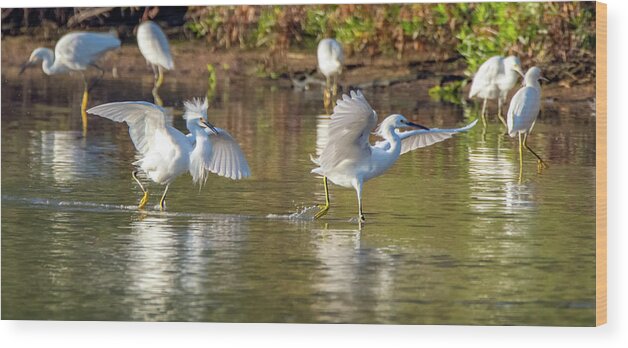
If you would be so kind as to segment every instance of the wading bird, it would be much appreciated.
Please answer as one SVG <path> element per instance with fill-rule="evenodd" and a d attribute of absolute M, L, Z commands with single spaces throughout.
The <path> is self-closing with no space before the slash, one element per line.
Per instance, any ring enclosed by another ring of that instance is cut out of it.
<path fill-rule="evenodd" d="M 231 179 L 240 179 L 250 176 L 249 166 L 238 144 L 227 131 L 215 127 L 206 121 L 208 104 L 206 99 L 202 103 L 199 98 L 184 103 L 185 109 L 184 118 L 191 135 L 187 136 L 167 123 L 166 110 L 156 105 L 146 102 L 137 101 L 108 103 L 91 108 L 87 112 L 118 122 L 126 122 L 129 127 L 130 136 L 141 158 L 133 164 L 141 168 L 153 182 L 166 186 L 159 203 L 161 210 L 165 209 L 165 199 L 170 184 L 180 175 L 188 171 L 192 176 L 193 182 L 202 185 L 207 179 L 209 171 Z M 133 171 L 132 176 L 144 193 L 139 205 L 140 210 L 148 203 L 148 193 L 137 177 L 137 171 Z"/>
<path fill-rule="evenodd" d="M 159 88 L 162 84 L 164 79 L 163 70 L 170 70 L 174 69 L 174 64 L 169 45 L 166 35 L 156 23 L 147 20 L 140 24 L 137 31 L 137 42 L 140 51 L 152 69 L 154 74 L 154 82 L 153 95 L 157 104 L 161 106 L 163 103 L 157 93 Z"/>
<path fill-rule="evenodd" d="M 522 180 L 523 157 L 522 148 L 524 147 L 532 153 L 537 159 L 537 167 L 539 171 L 548 167 L 541 157 L 532 150 L 527 144 L 527 138 L 533 128 L 540 110 L 541 98 L 541 87 L 539 80 L 550 81 L 541 75 L 541 69 L 537 67 L 532 67 L 526 73 L 524 77 L 524 87 L 518 90 L 511 100 L 507 116 L 507 122 L 508 134 L 512 137 L 518 134 L 519 146 L 519 159 L 520 164 L 519 181 Z"/>
<path fill-rule="evenodd" d="M 121 42 L 114 34 L 108 33 L 73 32 L 65 35 L 57 42 L 54 53 L 51 49 L 42 47 L 36 48 L 32 53 L 28 61 L 21 66 L 20 74 L 28 67 L 33 65 L 41 60 L 44 73 L 48 75 L 52 75 L 68 73 L 72 71 L 79 71 L 83 78 L 84 86 L 84 90 L 81 107 L 81 111 L 83 124 L 83 132 L 85 135 L 87 128 L 87 116 L 86 111 L 89 92 L 104 74 L 104 70 L 95 63 L 107 52 L 120 47 Z M 94 67 L 100 71 L 100 77 L 89 86 L 83 71 L 89 67 Z"/>
<path fill-rule="evenodd" d="M 342 47 L 335 39 L 327 38 L 320 41 L 318 45 L 317 52 L 318 65 L 319 69 L 326 79 L 326 83 L 324 93 L 324 104 L 326 109 L 329 109 L 333 100 L 337 95 L 337 77 L 341 74 L 344 60 L 344 56 Z"/>
<path fill-rule="evenodd" d="M 381 175 L 394 164 L 401 154 L 440 142 L 451 137 L 456 133 L 469 130 L 476 124 L 477 120 L 462 128 L 454 129 L 430 129 L 421 125 L 408 121 L 404 116 L 397 114 L 390 115 L 380 123 L 375 132 L 379 136 L 384 139 L 372 145 L 369 141 L 369 135 L 377 123 L 377 115 L 360 91 L 351 91 L 350 96 L 344 95 L 338 100 L 333 112 L 329 126 L 329 139 L 319 158 L 311 159 L 319 166 L 311 172 L 322 176 L 325 192 L 325 204 L 315 216 L 317 219 L 325 215 L 329 209 L 330 205 L 327 179 L 331 180 L 334 184 L 349 188 L 353 187 L 357 194 L 359 222 L 365 221 L 362 206 L 362 189 L 364 182 Z M 408 127 L 419 128 L 411 131 L 401 131 L 397 129 Z"/>
<path fill-rule="evenodd" d="M 498 117 L 505 127 L 506 123 L 502 115 L 502 106 L 506 100 L 508 93 L 514 86 L 518 79 L 518 75 L 523 75 L 519 58 L 515 56 L 510 56 L 506 58 L 499 56 L 495 56 L 490 58 L 482 64 L 473 78 L 471 89 L 469 94 L 469 98 L 479 97 L 484 100 L 481 115 L 484 124 L 486 124 L 485 117 L 487 102 L 488 99 L 498 99 Z"/>

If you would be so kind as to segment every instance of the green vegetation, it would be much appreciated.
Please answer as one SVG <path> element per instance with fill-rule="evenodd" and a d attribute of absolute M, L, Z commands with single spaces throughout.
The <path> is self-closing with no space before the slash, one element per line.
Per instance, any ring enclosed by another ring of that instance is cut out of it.
<path fill-rule="evenodd" d="M 593 55 L 595 43 L 595 8 L 593 3 L 574 2 L 562 3 L 496 3 L 425 4 L 339 5 L 238 6 L 192 7 L 188 11 L 187 28 L 200 38 L 204 38 L 215 48 L 229 48 L 237 43 L 240 48 L 255 48 L 264 47 L 273 50 L 283 50 L 291 48 L 312 48 L 323 37 L 335 37 L 344 45 L 349 54 L 388 55 L 405 56 L 421 53 L 436 58 L 450 57 L 461 54 L 469 64 L 467 74 L 471 75 L 482 61 L 493 55 L 517 54 L 526 65 L 561 61 Z"/>
<path fill-rule="evenodd" d="M 208 85 L 207 98 L 210 102 L 213 101 L 213 98 L 216 92 L 217 82 L 217 76 L 215 67 L 211 64 L 207 64 L 208 78 Z"/>
<path fill-rule="evenodd" d="M 467 80 L 463 80 L 461 81 L 455 81 L 447 83 L 442 85 L 438 85 L 430 88 L 428 92 L 431 98 L 438 101 L 442 101 L 454 104 L 461 104 L 462 100 L 460 96 L 463 88 L 467 84 Z"/>

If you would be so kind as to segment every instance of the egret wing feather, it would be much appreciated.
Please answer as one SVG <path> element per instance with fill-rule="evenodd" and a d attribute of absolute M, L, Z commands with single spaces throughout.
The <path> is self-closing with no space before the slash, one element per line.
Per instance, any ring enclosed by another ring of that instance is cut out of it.
<path fill-rule="evenodd" d="M 101 33 L 75 32 L 64 35 L 58 42 L 55 47 L 55 60 L 59 59 L 64 64 L 73 70 L 83 70 L 100 58 L 105 53 L 110 50 L 120 47 L 120 40 L 112 34 Z"/>
<path fill-rule="evenodd" d="M 206 169 L 218 175 L 236 180 L 248 177 L 251 175 L 248 163 L 237 141 L 225 130 L 220 128 L 215 128 L 219 133 L 214 133 L 208 129 L 208 134 L 211 145 L 211 151 L 205 152 L 205 165 Z"/>
<path fill-rule="evenodd" d="M 87 110 L 88 113 L 100 116 L 116 122 L 126 122 L 129 127 L 129 132 L 132 140 L 136 148 L 141 154 L 145 154 L 150 151 L 150 145 L 153 137 L 158 130 L 166 131 L 167 121 L 166 110 L 158 106 L 147 102 L 137 101 L 135 102 L 117 102 L 100 105 Z"/>
<path fill-rule="evenodd" d="M 497 97 L 491 95 L 491 91 L 496 84 L 500 73 L 503 69 L 503 58 L 499 56 L 495 56 L 490 58 L 482 64 L 473 78 L 473 80 L 469 95 L 469 99 L 477 95 L 482 98 L 487 98 L 491 99 Z"/>
<path fill-rule="evenodd" d="M 369 140 L 369 136 L 371 132 L 375 127 L 377 123 L 377 114 L 368 103 L 363 95 L 360 91 L 351 91 L 350 96 L 344 95 L 337 103 L 334 109 L 329 126 L 329 139 L 318 160 L 319 164 L 324 171 L 333 168 L 343 161 L 358 161 L 369 156 L 371 152 Z"/>
<path fill-rule="evenodd" d="M 160 66 L 166 70 L 170 70 L 174 69 L 174 64 L 167 38 L 165 34 L 158 25 L 151 21 L 146 21 L 139 26 L 137 36 L 138 46 L 142 54 L 149 63 Z"/>
<path fill-rule="evenodd" d="M 540 110 L 540 91 L 536 88 L 528 86 L 520 89 L 513 97 L 510 104 L 507 116 L 508 133 L 513 138 L 517 133 L 522 132 L 526 133 L 530 131 L 534 124 Z"/>
<path fill-rule="evenodd" d="M 478 120 L 477 119 L 464 127 L 452 129 L 443 129 L 433 128 L 428 130 L 420 129 L 408 131 L 402 131 L 396 130 L 396 133 L 399 135 L 401 143 L 401 154 L 403 154 L 416 149 L 432 145 L 450 138 L 457 133 L 468 131 L 477 124 Z M 374 146 L 387 149 L 391 146 L 388 141 L 380 141 Z"/>

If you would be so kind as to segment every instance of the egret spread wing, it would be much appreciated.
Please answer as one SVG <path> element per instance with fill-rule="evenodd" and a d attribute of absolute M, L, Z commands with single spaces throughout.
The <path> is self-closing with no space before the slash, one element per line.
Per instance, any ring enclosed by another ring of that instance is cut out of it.
<path fill-rule="evenodd" d="M 143 56 L 152 64 L 158 65 L 168 70 L 174 69 L 174 64 L 170 50 L 168 41 L 166 36 L 157 24 L 151 21 L 146 21 L 140 25 L 137 34 L 138 46 Z"/>
<path fill-rule="evenodd" d="M 511 137 L 516 135 L 519 132 L 529 132 L 534 125 L 540 109 L 540 91 L 536 88 L 528 86 L 522 88 L 515 94 L 511 100 L 507 116 L 508 133 Z"/>
<path fill-rule="evenodd" d="M 137 101 L 135 102 L 117 102 L 100 105 L 87 110 L 88 113 L 100 116 L 116 122 L 126 122 L 129 127 L 129 132 L 132 140 L 137 150 L 142 154 L 146 154 L 150 149 L 151 141 L 157 130 L 166 131 L 166 112 L 163 108 L 147 102 Z"/>
<path fill-rule="evenodd" d="M 503 58 L 499 56 L 495 56 L 490 58 L 482 64 L 473 78 L 471 89 L 469 95 L 470 99 L 477 95 L 481 97 L 489 97 L 481 94 L 489 93 L 486 90 L 496 83 L 501 70 L 503 70 Z"/>
<path fill-rule="evenodd" d="M 351 96 L 343 95 L 342 99 L 338 101 L 334 109 L 329 126 L 329 139 L 324 150 L 322 152 L 318 162 L 323 169 L 334 167 L 344 160 L 355 161 L 365 158 L 370 155 L 370 150 L 369 135 L 377 123 L 377 114 L 368 103 L 363 95 L 360 91 L 351 91 Z"/>
<path fill-rule="evenodd" d="M 219 133 L 209 132 L 209 138 L 211 145 L 211 153 L 207 160 L 207 170 L 219 175 L 232 179 L 242 179 L 250 176 L 250 169 L 247 161 L 239 145 L 233 137 L 225 129 L 216 128 Z"/>
<path fill-rule="evenodd" d="M 59 59 L 71 68 L 75 70 L 81 70 L 85 69 L 107 51 L 120 47 L 120 40 L 111 34 L 105 33 L 74 32 L 63 36 L 58 42 L 55 47 L 55 59 Z"/>
<path fill-rule="evenodd" d="M 396 130 L 396 131 L 400 138 L 401 142 L 401 154 L 414 150 L 418 148 L 426 147 L 445 140 L 452 137 L 454 134 L 467 131 L 476 125 L 478 121 L 477 119 L 464 127 L 452 129 L 443 129 L 433 128 L 428 130 L 420 129 L 408 131 L 402 131 Z M 376 146 L 386 149 L 391 145 L 386 141 L 381 141 L 376 144 Z"/>

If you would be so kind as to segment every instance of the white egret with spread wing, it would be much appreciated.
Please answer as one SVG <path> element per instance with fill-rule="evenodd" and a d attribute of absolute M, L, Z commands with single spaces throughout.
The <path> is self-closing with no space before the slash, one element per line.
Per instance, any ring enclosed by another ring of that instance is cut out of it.
<path fill-rule="evenodd" d="M 344 55 L 342 47 L 335 39 L 327 38 L 320 41 L 317 48 L 317 57 L 319 69 L 326 79 L 326 83 L 324 93 L 324 104 L 326 108 L 329 108 L 333 99 L 337 96 L 337 79 L 342 71 L 344 60 Z"/>
<path fill-rule="evenodd" d="M 523 75 L 519 58 L 515 56 L 510 56 L 505 58 L 500 56 L 493 56 L 482 64 L 474 76 L 469 95 L 469 98 L 479 97 L 484 100 L 481 115 L 484 123 L 487 103 L 488 99 L 498 99 L 498 118 L 506 127 L 506 123 L 502 115 L 502 106 L 506 100 L 508 93 L 514 86 L 518 79 L 518 75 Z"/>
<path fill-rule="evenodd" d="M 157 104 L 161 106 L 163 104 L 157 92 L 159 88 L 162 84 L 164 79 L 163 70 L 174 70 L 174 62 L 171 53 L 167 37 L 158 25 L 154 22 L 147 20 L 140 24 L 137 31 L 137 43 L 140 51 L 152 69 L 154 74 L 154 82 L 153 95 Z"/>
<path fill-rule="evenodd" d="M 334 109 L 329 126 L 329 139 L 321 155 L 312 161 L 319 166 L 311 172 L 323 176 L 323 180 L 325 192 L 325 203 L 314 217 L 318 219 L 328 212 L 330 205 L 328 186 L 328 179 L 337 185 L 349 188 L 353 187 L 356 191 L 358 203 L 358 215 L 361 222 L 365 220 L 362 207 L 362 187 L 365 182 L 382 174 L 395 163 L 401 154 L 440 142 L 451 137 L 456 133 L 469 130 L 476 124 L 477 120 L 464 127 L 455 129 L 431 129 L 409 121 L 404 116 L 397 114 L 390 115 L 380 123 L 375 133 L 383 139 L 372 145 L 368 137 L 377 124 L 377 115 L 360 91 L 351 91 L 350 95 L 344 95 L 338 101 Z M 407 127 L 418 128 L 410 131 L 401 131 L 397 129 Z"/>
<path fill-rule="evenodd" d="M 160 208 L 164 210 L 166 194 L 171 183 L 180 175 L 186 172 L 190 173 L 194 182 L 202 185 L 207 179 L 209 171 L 231 179 L 240 179 L 250 176 L 249 166 L 238 144 L 227 131 L 215 127 L 206 121 L 208 102 L 197 99 L 184 102 L 186 126 L 191 133 L 187 136 L 167 123 L 166 110 L 152 103 L 137 101 L 108 103 L 91 108 L 87 112 L 118 122 L 127 122 L 131 138 L 141 158 L 133 164 L 141 168 L 153 182 L 166 186 L 160 201 Z M 133 171 L 132 176 L 145 194 L 138 205 L 141 210 L 148 202 L 148 193 L 137 177 L 137 171 Z"/>
<path fill-rule="evenodd" d="M 99 80 L 103 75 L 105 71 L 96 64 L 99 59 L 107 52 L 120 47 L 121 42 L 114 34 L 108 33 L 78 32 L 72 32 L 63 36 L 56 44 L 54 52 L 51 49 L 43 47 L 36 48 L 32 53 L 28 61 L 21 66 L 20 74 L 28 67 L 42 61 L 42 68 L 45 74 L 49 75 L 64 74 L 73 71 L 79 71 L 83 77 L 84 87 L 83 97 L 81 107 L 81 111 L 83 123 L 83 131 L 85 134 L 87 127 L 87 117 L 86 112 L 89 92 L 97 82 L 97 79 L 90 87 L 83 72 L 90 67 L 98 69 L 101 73 Z"/>
<path fill-rule="evenodd" d="M 526 73 L 524 77 L 524 87 L 518 90 L 511 100 L 507 116 L 507 121 L 508 133 L 512 138 L 518 134 L 519 146 L 520 173 L 519 178 L 520 182 L 522 178 L 523 156 L 522 148 L 524 147 L 532 153 L 537 159 L 537 166 L 539 171 L 544 167 L 548 167 L 539 155 L 528 146 L 527 139 L 534 126 L 540 110 L 541 102 L 541 89 L 540 80 L 548 81 L 541 73 L 541 69 L 537 67 L 532 67 Z"/>

